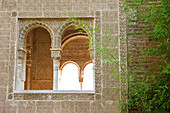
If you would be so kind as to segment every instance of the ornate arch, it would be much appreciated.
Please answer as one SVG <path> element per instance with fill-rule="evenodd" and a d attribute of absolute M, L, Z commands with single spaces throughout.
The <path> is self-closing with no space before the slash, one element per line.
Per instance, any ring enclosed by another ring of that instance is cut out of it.
<path fill-rule="evenodd" d="M 44 23 L 40 22 L 36 22 L 32 23 L 19 30 L 19 34 L 20 32 L 19 37 L 18 47 L 20 48 L 24 48 L 25 42 L 25 38 L 30 31 L 38 27 L 41 27 L 45 29 L 49 32 L 51 39 L 51 47 L 54 47 L 54 35 L 53 31 L 49 26 Z"/>
<path fill-rule="evenodd" d="M 86 36 L 77 36 L 73 37 L 64 42 L 61 46 L 61 50 L 63 50 L 66 45 L 73 41 L 77 39 L 88 39 L 88 37 Z"/>
<path fill-rule="evenodd" d="M 81 28 L 86 32 L 88 36 L 91 36 L 91 32 L 85 27 L 85 24 L 81 24 L 81 21 L 75 21 L 77 22 L 71 21 L 65 23 L 59 28 L 58 32 L 59 36 L 58 38 L 60 42 L 58 43 L 61 44 L 61 37 L 64 32 L 68 27 L 73 26 L 77 26 Z M 59 48 L 61 45 L 58 45 Z"/>
<path fill-rule="evenodd" d="M 64 67 L 65 66 L 68 64 L 72 64 L 76 65 L 76 66 L 78 69 L 78 75 L 80 79 L 81 77 L 80 72 L 80 68 L 78 64 L 76 62 L 72 61 L 68 61 L 64 63 L 60 68 L 59 83 L 60 82 L 61 84 L 62 71 L 62 70 Z"/>
<path fill-rule="evenodd" d="M 84 71 L 84 69 L 88 64 L 93 63 L 93 60 L 89 60 L 91 61 L 86 62 L 83 66 L 82 70 Z"/>
<path fill-rule="evenodd" d="M 26 38 L 29 32 L 38 27 L 45 28 L 43 29 L 47 30 L 50 35 L 51 39 L 51 46 L 52 48 L 54 44 L 52 43 L 54 43 L 53 38 L 54 40 L 53 32 L 50 27 L 43 23 L 39 22 L 36 22 L 29 24 L 25 26 L 19 30 L 18 48 L 17 55 L 17 70 L 16 74 L 17 72 L 16 77 L 16 90 L 24 90 L 24 86 L 26 78 L 26 57 L 27 51 L 25 50 L 26 48 L 25 49 Z"/>
<path fill-rule="evenodd" d="M 76 62 L 72 61 L 68 61 L 63 64 L 62 65 L 60 69 L 61 71 L 64 67 L 64 66 L 70 63 L 75 64 L 77 67 L 79 71 L 80 69 L 80 68 L 78 64 Z"/>

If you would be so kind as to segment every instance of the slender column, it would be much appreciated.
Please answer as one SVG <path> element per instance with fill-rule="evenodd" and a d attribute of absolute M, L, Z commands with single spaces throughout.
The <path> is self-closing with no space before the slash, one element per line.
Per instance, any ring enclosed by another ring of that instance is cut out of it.
<path fill-rule="evenodd" d="M 16 90 L 22 90 L 21 86 L 21 82 L 20 75 L 22 68 L 22 60 L 23 59 L 19 58 L 17 60 L 17 70 L 16 83 Z"/>
<path fill-rule="evenodd" d="M 26 66 L 25 68 L 26 58 L 26 50 L 25 50 L 22 48 L 18 50 L 18 54 L 17 65 L 17 71 L 16 86 L 16 90 L 24 90 L 25 75 L 25 70 Z"/>
<path fill-rule="evenodd" d="M 31 82 L 30 84 L 31 80 L 31 74 L 32 60 L 32 55 L 33 45 L 33 41 L 31 37 L 29 36 L 27 36 L 27 46 L 26 44 L 27 52 L 26 66 L 26 90 L 31 90 L 31 86 L 30 88 L 31 84 L 30 86 Z"/>
<path fill-rule="evenodd" d="M 59 77 L 58 73 L 59 69 L 59 65 L 57 64 L 59 64 L 59 60 L 61 56 L 61 49 L 59 48 L 52 48 L 50 49 L 51 51 L 51 56 L 53 60 L 53 90 L 58 90 L 58 75 Z"/>
<path fill-rule="evenodd" d="M 80 89 L 81 90 L 82 90 L 83 78 L 82 76 L 80 79 L 79 77 Z"/>
<path fill-rule="evenodd" d="M 31 67 L 32 65 L 31 64 L 27 64 L 27 82 L 26 80 L 27 84 L 26 83 L 27 87 L 26 85 L 27 90 L 30 90 L 30 86 L 31 74 Z"/>
<path fill-rule="evenodd" d="M 58 90 L 58 69 L 59 65 L 58 67 L 59 59 L 53 59 L 53 90 Z"/>
<path fill-rule="evenodd" d="M 60 71 L 60 73 L 59 77 L 60 75 L 59 79 L 59 83 L 61 86 L 61 81 L 62 71 Z"/>
<path fill-rule="evenodd" d="M 84 73 L 82 69 L 79 74 L 79 80 L 80 86 L 80 90 L 82 90 L 82 86 Z"/>

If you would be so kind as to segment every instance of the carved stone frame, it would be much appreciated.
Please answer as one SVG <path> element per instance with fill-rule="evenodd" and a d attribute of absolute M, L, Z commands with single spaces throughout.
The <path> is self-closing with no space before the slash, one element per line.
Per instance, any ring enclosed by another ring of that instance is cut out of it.
<path fill-rule="evenodd" d="M 60 92 L 45 92 L 47 91 L 41 92 L 34 92 L 30 93 L 19 91 L 21 92 L 17 92 L 15 89 L 15 83 L 17 72 L 16 73 L 17 64 L 15 59 L 19 57 L 17 52 L 16 51 L 21 51 L 20 55 L 21 54 L 25 54 L 24 51 L 25 53 L 24 49 L 19 50 L 18 48 L 21 48 L 22 46 L 18 44 L 22 38 L 18 38 L 16 43 L 11 42 L 11 43 L 15 49 L 11 49 L 11 55 L 10 57 L 11 65 L 15 65 L 10 67 L 11 68 L 9 77 L 8 88 L 7 92 L 8 96 L 7 99 L 10 100 L 63 100 L 92 100 L 92 101 L 101 99 L 102 91 L 101 78 L 101 74 L 100 67 L 98 67 L 101 62 L 102 61 L 94 59 L 95 71 L 95 92 L 64 92 L 66 93 Z M 25 33 L 28 29 L 36 25 L 36 24 L 46 28 L 47 29 L 49 24 L 48 23 L 47 17 L 42 23 L 43 19 L 34 18 L 32 20 L 17 17 L 19 18 L 16 21 L 22 26 L 28 26 L 24 28 L 27 29 L 27 30 L 23 30 L 23 28 L 18 28 L 18 36 L 16 37 L 21 37 L 25 36 L 24 31 Z M 60 21 L 62 22 L 59 22 L 57 28 L 53 27 L 50 26 L 51 29 L 53 29 L 53 31 L 49 31 L 50 35 L 52 35 L 55 43 L 52 44 L 55 44 L 51 47 L 59 47 L 60 45 L 60 43 L 58 43 L 60 39 L 60 36 L 65 27 L 69 25 L 68 24 L 69 22 Z M 121 11 L 119 11 L 119 34 L 123 36 L 126 34 L 126 24 L 125 26 L 126 19 L 124 15 Z M 102 25 L 101 20 L 102 14 L 101 16 L 100 11 L 96 11 L 93 16 L 88 17 L 95 20 L 94 21 L 95 26 L 98 26 L 100 30 L 101 31 L 101 27 Z M 101 32 L 98 34 L 95 34 L 96 37 L 100 39 L 101 39 Z M 19 21 L 28 21 L 29 24 L 22 23 Z M 55 26 L 55 22 L 51 21 L 51 25 L 54 24 Z M 62 19 L 64 20 L 63 16 L 61 16 L 60 20 Z M 58 48 L 53 48 L 52 51 L 56 51 L 54 50 Z M 121 8 L 121 3 L 119 3 L 119 8 L 120 6 Z M 16 29 L 14 25 L 12 29 Z M 49 17 L 49 20 L 56 20 L 54 19 L 50 19 Z M 58 17 L 58 14 L 56 14 L 56 17 Z M 19 47 L 15 47 L 16 44 Z M 96 57 L 94 53 L 94 58 Z M 55 17 L 54 15 L 51 17 Z M 87 16 L 83 16 L 86 17 L 87 20 Z M 69 17 L 65 17 L 65 19 L 67 18 Z M 14 67 L 14 71 L 12 70 Z M 23 57 L 20 58 L 23 59 Z M 118 9 L 121 10 L 120 8 Z"/>
<path fill-rule="evenodd" d="M 19 37 L 17 47 L 17 57 L 16 62 L 17 60 L 16 66 L 16 68 L 17 66 L 15 75 L 14 83 L 16 83 L 19 77 L 18 75 L 21 75 L 21 74 L 18 73 L 24 72 L 25 67 L 24 66 L 26 62 L 25 60 L 26 54 L 26 52 L 24 48 L 24 44 L 25 40 L 24 39 L 27 33 L 32 29 L 36 27 L 42 27 L 46 29 L 50 34 L 51 38 L 51 56 L 53 60 L 53 64 L 54 72 L 52 73 L 57 73 L 58 67 L 58 60 L 60 57 L 61 51 L 60 46 L 60 36 L 65 29 L 69 26 L 70 26 L 71 22 L 66 22 L 65 19 L 57 23 L 59 27 L 57 28 L 56 28 L 53 26 L 52 26 L 55 22 L 53 23 L 50 25 L 47 19 L 37 19 L 18 19 L 19 25 Z M 53 89 L 57 91 L 48 91 L 46 90 L 37 91 L 33 91 L 29 92 L 22 90 L 23 87 L 19 87 L 17 90 L 17 85 L 15 84 L 13 87 L 13 92 L 10 92 L 9 99 L 20 100 L 59 100 L 63 98 L 64 100 L 71 99 L 71 96 L 72 97 L 76 97 L 73 99 L 81 98 L 82 96 L 87 94 L 90 99 L 94 100 L 95 98 L 95 93 L 101 93 L 101 75 L 98 74 L 100 73 L 95 73 L 95 77 L 94 78 L 99 81 L 96 81 L 98 86 L 95 86 L 95 91 L 82 91 L 71 92 L 65 91 L 58 91 L 57 90 L 57 86 L 55 86 L 54 84 Z M 88 19 L 86 19 L 88 23 L 89 22 L 94 22 L 96 26 L 97 24 L 101 26 L 100 24 L 101 24 L 99 20 L 102 18 L 96 13 L 96 15 L 95 17 L 91 17 Z M 23 83 L 25 79 L 25 75 L 23 73 L 22 75 L 24 77 L 20 77 L 19 81 L 20 81 L 18 85 Z M 58 76 L 53 78 L 54 80 L 59 78 L 58 77 Z M 24 23 L 21 23 L 25 21 L 29 21 Z M 20 26 L 25 26 L 21 28 Z M 54 34 L 57 32 L 59 34 Z M 51 19 L 53 20 L 55 21 L 55 19 Z M 100 36 L 100 34 L 97 35 Z M 94 86 L 96 84 L 95 82 Z M 60 98 L 60 99 L 58 98 L 59 96 Z M 70 98 L 68 98 L 66 97 L 70 97 Z M 25 23 L 30 23 L 28 24 Z"/>

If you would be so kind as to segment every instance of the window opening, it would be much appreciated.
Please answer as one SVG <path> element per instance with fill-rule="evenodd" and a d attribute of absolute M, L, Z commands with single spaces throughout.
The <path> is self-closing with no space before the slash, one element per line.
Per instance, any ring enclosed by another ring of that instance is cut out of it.
<path fill-rule="evenodd" d="M 93 80 L 94 82 L 93 71 L 93 63 L 90 63 L 86 65 L 84 69 L 83 82 L 82 86 L 82 90 L 94 90 L 94 85 Z"/>
<path fill-rule="evenodd" d="M 59 90 L 80 90 L 79 75 L 78 67 L 74 64 L 72 63 L 68 63 L 70 64 L 66 64 L 61 71 L 62 75 L 60 79 L 62 81 L 59 81 Z"/>
<path fill-rule="evenodd" d="M 16 90 L 20 91 L 21 90 L 94 90 L 94 84 L 93 65 L 92 60 L 90 57 L 89 43 L 89 39 L 86 32 L 81 28 L 76 30 L 75 26 L 71 25 L 72 26 L 67 27 L 63 33 L 61 37 L 61 48 L 57 48 L 53 47 L 51 49 L 51 38 L 49 32 L 45 28 L 41 27 L 36 27 L 32 28 L 26 33 L 24 47 L 18 49 L 17 70 Z"/>
<path fill-rule="evenodd" d="M 25 90 L 52 90 L 53 88 L 53 62 L 51 56 L 50 47 L 51 49 L 51 40 L 49 32 L 46 29 L 39 27 L 30 31 L 26 37 L 26 49 L 27 53 L 26 58 L 26 77 L 25 86 Z"/>
<path fill-rule="evenodd" d="M 89 47 L 89 39 L 87 36 L 86 32 L 82 29 L 81 28 L 77 29 L 73 25 L 68 27 L 67 27 L 63 33 L 61 39 L 61 48 L 62 52 L 60 61 L 59 62 L 60 75 L 59 79 L 59 83 L 61 83 L 61 86 L 58 88 L 61 90 L 66 90 L 64 89 L 71 90 L 69 89 L 78 90 L 94 90 L 94 86 L 93 83 L 94 81 L 92 76 L 95 76 L 93 75 L 93 71 L 92 69 L 91 71 L 90 68 L 93 67 L 93 63 L 89 64 L 85 69 L 86 78 L 85 79 L 85 84 L 84 81 L 83 74 L 84 70 L 84 66 L 87 62 L 91 61 Z M 72 64 L 68 64 L 63 67 L 64 64 L 68 62 L 75 62 Z M 68 85 L 63 86 L 62 83 L 68 83 Z M 76 72 L 77 74 L 75 74 L 75 70 L 77 70 Z M 74 84 L 75 82 L 75 85 L 71 85 L 69 84 Z M 77 67 L 78 67 L 78 69 L 74 69 Z M 75 77 L 74 81 L 72 79 Z M 90 70 L 89 72 L 91 73 L 86 72 Z M 75 75 L 76 76 L 78 77 L 76 79 Z M 67 77 L 71 77 L 70 79 Z M 83 86 L 81 85 L 86 84 Z M 76 85 L 79 84 L 79 86 Z M 63 88 L 66 87 L 68 88 Z M 78 74 L 78 76 L 76 75 Z M 87 74 L 91 74 L 89 75 Z M 78 65 L 75 65 L 76 64 Z M 88 78 L 89 77 L 91 78 Z"/>

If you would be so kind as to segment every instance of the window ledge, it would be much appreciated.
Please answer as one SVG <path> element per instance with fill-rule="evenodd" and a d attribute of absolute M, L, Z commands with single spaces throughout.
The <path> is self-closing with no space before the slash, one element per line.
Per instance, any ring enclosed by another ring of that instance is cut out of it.
<path fill-rule="evenodd" d="M 34 93 L 32 94 L 37 93 L 35 94 L 39 93 L 43 94 L 41 93 L 46 94 L 53 93 L 51 94 L 56 93 L 57 95 L 57 93 L 61 94 L 60 93 L 64 94 L 62 93 L 69 94 L 95 94 L 95 91 L 93 90 L 80 90 L 82 91 L 74 90 L 14 90 L 14 93 Z"/>

